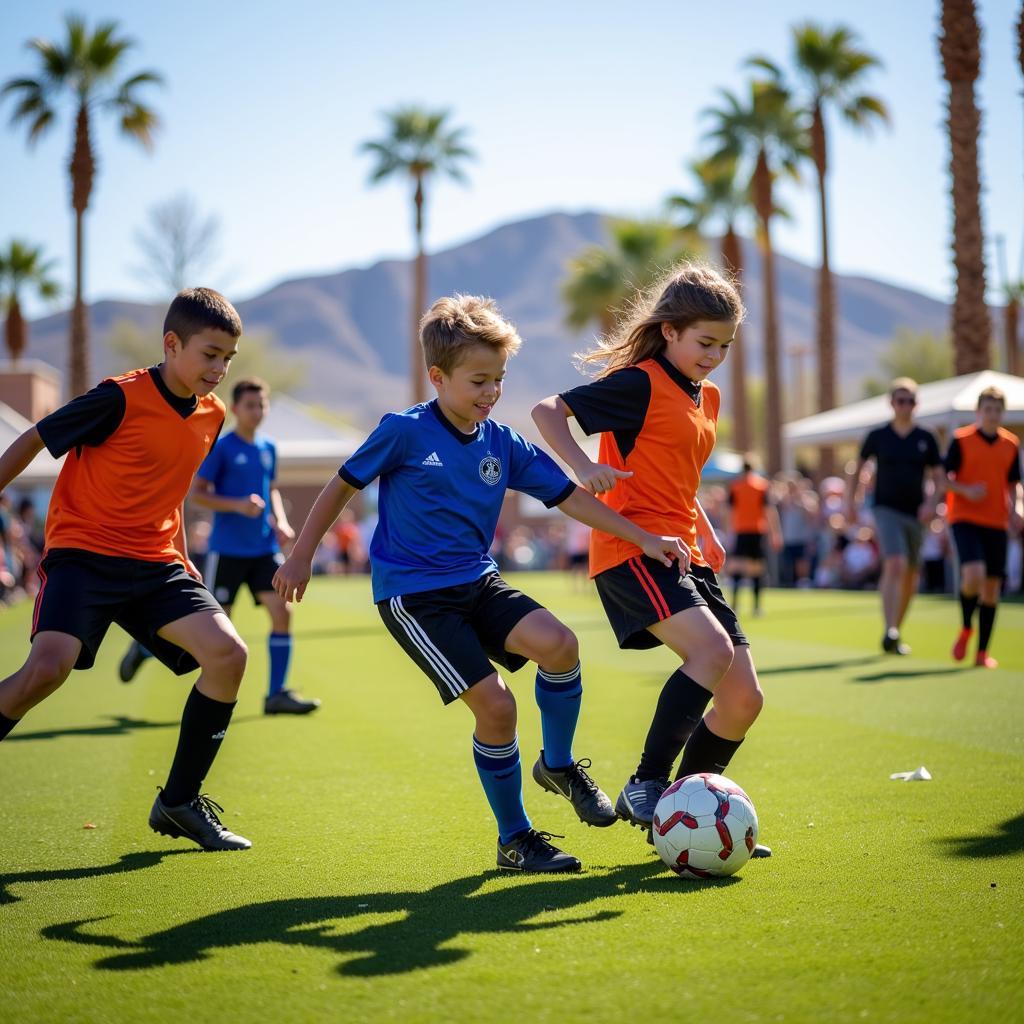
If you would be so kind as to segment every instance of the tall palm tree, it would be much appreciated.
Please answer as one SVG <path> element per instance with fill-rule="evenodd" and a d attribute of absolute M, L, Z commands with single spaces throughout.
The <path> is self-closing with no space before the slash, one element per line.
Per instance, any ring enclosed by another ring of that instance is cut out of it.
<path fill-rule="evenodd" d="M 72 156 L 69 165 L 72 207 L 75 214 L 75 274 L 69 357 L 69 388 L 72 396 L 82 393 L 90 383 L 87 312 L 83 297 L 84 232 L 83 221 L 93 189 L 96 165 L 91 135 L 92 116 L 99 111 L 114 113 L 124 134 L 150 149 L 158 115 L 139 98 L 142 86 L 160 83 L 160 75 L 147 70 L 118 81 L 126 52 L 136 44 L 130 39 L 120 35 L 117 21 L 103 22 L 91 33 L 84 19 L 74 14 L 65 17 L 66 36 L 62 42 L 34 38 L 27 45 L 38 57 L 38 76 L 11 78 L 0 91 L 0 98 L 10 95 L 17 99 L 11 124 L 26 123 L 30 146 L 54 124 L 61 101 L 68 96 L 75 109 L 75 130 Z"/>
<path fill-rule="evenodd" d="M 821 262 L 818 281 L 817 332 L 819 410 L 832 409 L 837 403 L 837 367 L 834 286 L 830 265 L 828 204 L 826 179 L 829 168 L 826 114 L 832 108 L 849 124 L 861 130 L 870 130 L 876 121 L 887 122 L 890 116 L 883 99 L 861 91 L 863 78 L 880 64 L 877 58 L 862 49 L 854 32 L 842 26 L 829 30 L 811 21 L 792 27 L 793 63 L 799 84 L 797 100 L 810 117 L 810 154 L 817 176 L 821 245 Z M 770 60 L 759 56 L 749 62 L 765 71 L 781 84 L 783 74 Z"/>
<path fill-rule="evenodd" d="M 781 346 L 777 312 L 775 263 L 771 237 L 771 224 L 775 213 L 774 184 L 780 173 L 799 179 L 799 161 L 808 153 L 806 125 L 800 111 L 793 105 L 789 92 L 774 81 L 753 80 L 749 85 L 749 95 L 742 100 L 727 90 L 722 91 L 722 106 L 704 111 L 713 121 L 707 137 L 716 148 L 712 160 L 736 160 L 749 170 L 750 187 L 758 223 L 757 239 L 761 255 L 764 314 L 765 411 L 765 443 L 766 467 L 771 474 L 782 468 L 782 403 L 779 356 Z"/>
<path fill-rule="evenodd" d="M 940 47 L 944 76 L 949 84 L 948 114 L 947 123 L 950 138 L 953 212 L 953 251 L 956 280 L 952 319 L 952 331 L 955 359 L 955 372 L 959 375 L 986 369 L 990 364 L 990 322 L 985 300 L 986 287 L 983 232 L 980 205 L 980 179 L 977 145 L 980 129 L 980 113 L 975 99 L 974 84 L 981 70 L 980 29 L 976 16 L 974 0 L 942 0 Z"/>
<path fill-rule="evenodd" d="M 5 344 L 12 361 L 16 364 L 27 347 L 28 329 L 21 311 L 21 293 L 24 288 L 32 286 L 40 297 L 48 300 L 56 298 L 61 290 L 51 275 L 54 261 L 44 261 L 42 248 L 33 246 L 26 242 L 15 239 L 10 242 L 5 250 L 0 250 L 0 307 L 6 307 L 4 335 Z"/>
<path fill-rule="evenodd" d="M 635 295 L 653 284 L 670 267 L 693 253 L 692 238 L 666 221 L 616 219 L 609 222 L 609 244 L 589 246 L 569 262 L 561 290 L 566 309 L 566 325 L 579 332 L 595 321 L 605 338 L 613 333 L 619 315 Z"/>
<path fill-rule="evenodd" d="M 750 187 L 740 187 L 737 180 L 737 162 L 734 158 L 717 161 L 705 159 L 689 164 L 695 190 L 692 196 L 674 195 L 668 198 L 669 209 L 681 211 L 685 218 L 683 229 L 698 233 L 719 229 L 722 233 L 720 254 L 723 267 L 740 281 L 742 277 L 742 249 L 736 231 L 737 222 L 751 207 Z M 745 353 L 737 330 L 737 342 L 730 349 L 730 370 L 733 447 L 745 452 L 752 446 L 746 385 Z"/>
<path fill-rule="evenodd" d="M 449 110 L 433 111 L 410 105 L 383 114 L 388 131 L 384 137 L 363 143 L 361 150 L 374 156 L 376 163 L 370 175 L 371 184 L 399 175 L 412 179 L 416 242 L 410 356 L 411 393 L 414 405 L 425 400 L 426 394 L 426 376 L 419 340 L 419 322 L 427 304 L 427 258 L 424 241 L 425 182 L 434 175 L 441 174 L 460 182 L 467 180 L 461 165 L 476 154 L 464 143 L 466 129 L 449 127 Z"/>

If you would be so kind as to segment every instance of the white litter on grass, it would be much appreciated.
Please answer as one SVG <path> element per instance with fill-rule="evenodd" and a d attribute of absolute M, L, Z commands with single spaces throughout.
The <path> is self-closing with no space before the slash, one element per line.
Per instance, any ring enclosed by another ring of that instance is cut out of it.
<path fill-rule="evenodd" d="M 924 765 L 913 771 L 891 773 L 890 780 L 915 781 L 928 781 L 932 780 L 932 775 Z"/>

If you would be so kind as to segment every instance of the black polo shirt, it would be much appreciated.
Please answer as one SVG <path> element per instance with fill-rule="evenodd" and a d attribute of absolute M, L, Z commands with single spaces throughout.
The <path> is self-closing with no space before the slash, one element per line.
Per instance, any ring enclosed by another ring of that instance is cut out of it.
<path fill-rule="evenodd" d="M 873 505 L 890 508 L 914 517 L 923 501 L 923 479 L 926 468 L 940 465 L 941 461 L 937 443 L 932 433 L 916 425 L 904 438 L 900 436 L 889 423 L 870 432 L 865 439 L 860 454 L 862 459 L 875 458 L 876 470 L 873 498 Z"/>

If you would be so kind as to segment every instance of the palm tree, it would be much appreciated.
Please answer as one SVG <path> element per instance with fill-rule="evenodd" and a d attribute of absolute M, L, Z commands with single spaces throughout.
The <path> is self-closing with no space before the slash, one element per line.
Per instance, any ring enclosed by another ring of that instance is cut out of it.
<path fill-rule="evenodd" d="M 76 109 L 73 151 L 69 166 L 72 205 L 75 215 L 75 275 L 69 358 L 69 388 L 72 396 L 85 392 L 90 380 L 87 312 L 83 298 L 84 236 L 83 221 L 93 188 L 96 164 L 91 137 L 91 122 L 94 111 L 112 112 L 118 119 L 122 133 L 151 149 L 153 132 L 159 121 L 154 111 L 143 103 L 139 95 L 141 87 L 162 81 L 153 71 L 143 71 L 117 82 L 126 52 L 135 45 L 131 39 L 118 35 L 118 22 L 103 22 L 91 33 L 84 19 L 74 14 L 65 18 L 66 38 L 61 42 L 33 38 L 27 45 L 39 58 L 38 76 L 11 78 L 0 91 L 0 98 L 11 94 L 17 101 L 11 124 L 26 123 L 29 145 L 34 144 L 56 121 L 58 104 L 67 95 Z"/>
<path fill-rule="evenodd" d="M 636 293 L 650 286 L 674 264 L 692 254 L 689 236 L 666 221 L 615 219 L 608 223 L 610 239 L 608 245 L 590 245 L 568 263 L 568 273 L 561 286 L 562 297 L 566 307 L 566 325 L 580 332 L 595 321 L 605 338 L 614 332 L 618 316 Z"/>
<path fill-rule="evenodd" d="M 955 372 L 959 375 L 986 369 L 990 364 L 990 322 L 985 300 L 986 287 L 983 232 L 980 205 L 980 179 L 977 146 L 980 129 L 980 113 L 974 96 L 974 83 L 981 71 L 980 28 L 976 17 L 974 0 L 942 0 L 940 46 L 944 76 L 949 84 L 948 116 L 947 123 L 950 138 L 953 212 L 953 247 L 956 287 L 952 315 L 952 331 L 955 359 Z"/>
<path fill-rule="evenodd" d="M 855 33 L 841 26 L 830 31 L 812 22 L 792 27 L 793 63 L 801 89 L 799 101 L 810 118 L 810 150 L 817 177 L 821 242 L 821 263 L 818 281 L 817 329 L 819 410 L 832 409 L 837 403 L 837 370 L 834 287 L 830 265 L 828 205 L 827 201 L 828 143 L 826 128 L 826 112 L 834 108 L 846 122 L 859 129 L 870 130 L 875 121 L 888 122 L 889 116 L 884 100 L 860 91 L 863 78 L 880 64 L 877 58 L 861 49 Z M 750 64 L 767 71 L 781 86 L 783 74 L 769 59 L 759 57 L 751 60 Z"/>
<path fill-rule="evenodd" d="M 60 290 L 59 284 L 51 277 L 54 261 L 43 261 L 43 249 L 15 239 L 10 242 L 6 250 L 0 250 L 0 306 L 6 307 L 4 340 L 12 361 L 16 364 L 27 347 L 28 328 L 22 315 L 20 302 L 21 290 L 26 287 L 34 287 L 40 297 L 48 300 L 58 297 Z"/>
<path fill-rule="evenodd" d="M 451 128 L 447 122 L 450 111 L 432 111 L 416 106 L 404 106 L 383 114 L 388 132 L 383 138 L 364 142 L 360 150 L 374 155 L 377 163 L 369 176 L 372 184 L 397 175 L 409 177 L 413 184 L 416 242 L 410 356 L 412 404 L 423 402 L 426 396 L 426 378 L 419 338 L 419 322 L 427 304 L 427 258 L 424 245 L 424 227 L 425 183 L 432 175 L 443 174 L 462 183 L 467 180 L 460 164 L 476 155 L 464 143 L 465 128 Z"/>
<path fill-rule="evenodd" d="M 789 92 L 774 81 L 750 81 L 748 97 L 743 101 L 729 91 L 722 90 L 723 106 L 704 111 L 714 121 L 708 137 L 716 147 L 712 160 L 736 160 L 750 170 L 750 188 L 758 223 L 757 240 L 761 254 L 764 315 L 765 411 L 765 443 L 766 467 L 771 474 L 782 467 L 781 397 L 779 358 L 781 348 L 777 313 L 774 253 L 771 241 L 771 222 L 775 213 L 774 182 L 781 173 L 798 180 L 798 163 L 809 152 L 804 119 L 792 103 Z"/>
<path fill-rule="evenodd" d="M 733 159 L 718 161 L 706 159 L 689 164 L 695 183 L 694 196 L 674 195 L 668 198 L 669 209 L 682 211 L 685 217 L 684 230 L 702 234 L 713 224 L 721 228 L 721 261 L 725 269 L 739 280 L 742 276 L 742 249 L 735 228 L 738 220 L 751 206 L 750 188 L 740 188 L 737 181 L 737 161 Z M 745 355 L 737 328 L 736 342 L 730 349 L 731 406 L 734 448 L 745 453 L 751 446 L 746 381 Z"/>

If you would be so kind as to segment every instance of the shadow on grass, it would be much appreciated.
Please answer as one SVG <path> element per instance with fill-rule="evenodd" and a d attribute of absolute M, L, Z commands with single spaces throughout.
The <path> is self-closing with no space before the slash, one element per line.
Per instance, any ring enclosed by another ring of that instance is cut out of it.
<path fill-rule="evenodd" d="M 876 663 L 882 655 L 871 655 L 842 660 L 781 666 L 773 666 L 757 669 L 758 676 L 777 674 L 783 674 L 834 670 L 863 665 Z"/>
<path fill-rule="evenodd" d="M 929 676 L 939 676 L 956 674 L 968 671 L 966 667 L 954 666 L 956 667 L 910 669 L 904 670 L 896 669 L 852 677 L 849 681 L 855 683 L 877 683 L 892 680 L 896 681 L 904 679 L 910 679 Z"/>
<path fill-rule="evenodd" d="M 261 943 L 327 949 L 347 958 L 336 968 L 340 975 L 368 977 L 399 974 L 457 963 L 473 954 L 472 943 L 451 945 L 462 937 L 491 934 L 504 936 L 546 931 L 619 918 L 621 910 L 591 908 L 586 914 L 571 914 L 576 908 L 638 891 L 683 897 L 710 887 L 738 883 L 735 877 L 694 884 L 667 873 L 660 861 L 574 875 L 519 877 L 481 893 L 482 886 L 500 876 L 495 870 L 447 882 L 424 891 L 378 892 L 347 896 L 300 898 L 259 902 L 216 912 L 136 940 L 92 933 L 85 928 L 104 917 L 50 925 L 40 931 L 42 938 L 118 950 L 94 963 L 95 969 L 116 971 L 146 969 L 206 960 L 218 949 Z M 561 915 L 568 911 L 570 915 L 542 921 L 533 920 L 546 913 Z M 394 919 L 381 922 L 380 915 L 389 915 Z"/>
<path fill-rule="evenodd" d="M 105 737 L 127 735 L 140 731 L 172 728 L 177 729 L 180 725 L 180 719 L 158 722 L 124 716 L 103 716 L 109 720 L 109 724 L 103 725 L 81 726 L 31 732 L 14 732 L 4 739 L 5 743 L 48 740 L 73 736 L 88 736 Z M 232 718 L 232 727 L 245 722 L 258 720 L 261 716 L 255 715 L 240 715 Z"/>
<path fill-rule="evenodd" d="M 84 879 L 124 873 L 149 868 L 161 862 L 165 857 L 198 852 L 198 850 L 162 850 L 158 851 L 142 851 L 123 855 L 114 863 L 104 865 L 7 873 L 0 875 L 0 906 L 21 901 L 22 897 L 16 896 L 8 890 L 10 886 L 26 883 L 63 881 Z"/>
<path fill-rule="evenodd" d="M 993 833 L 970 836 L 950 837 L 937 841 L 951 848 L 951 853 L 956 856 L 966 858 L 990 858 L 1014 855 L 1024 851 L 1024 813 L 999 824 Z"/>

